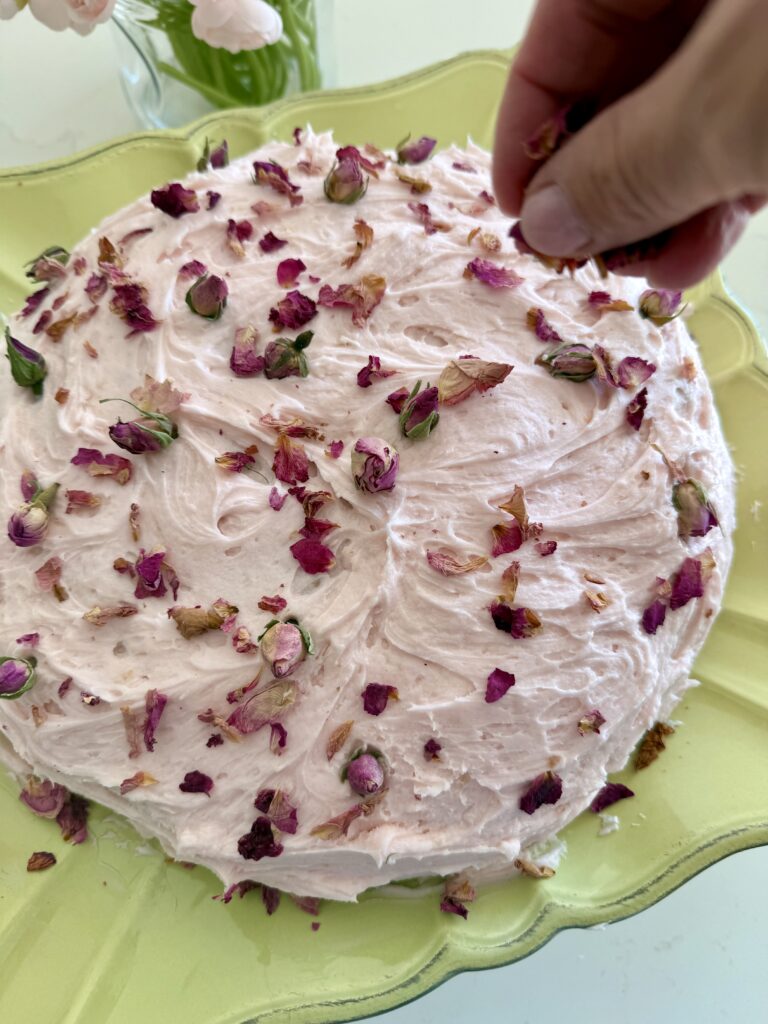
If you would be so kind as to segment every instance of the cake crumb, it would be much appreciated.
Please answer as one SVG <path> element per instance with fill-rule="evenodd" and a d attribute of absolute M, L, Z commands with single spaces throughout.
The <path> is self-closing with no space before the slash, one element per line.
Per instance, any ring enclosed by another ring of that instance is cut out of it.
<path fill-rule="evenodd" d="M 620 826 L 620 821 L 617 815 L 602 813 L 599 816 L 601 824 L 598 832 L 598 836 L 605 836 L 619 830 Z"/>
<path fill-rule="evenodd" d="M 750 507 L 750 514 L 754 522 L 759 522 L 761 515 L 761 510 L 763 506 L 763 502 L 759 499 L 755 499 L 752 503 Z"/>

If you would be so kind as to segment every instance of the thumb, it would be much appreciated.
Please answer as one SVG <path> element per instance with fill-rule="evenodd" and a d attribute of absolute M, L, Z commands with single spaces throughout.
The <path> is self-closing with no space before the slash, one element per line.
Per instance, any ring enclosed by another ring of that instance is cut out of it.
<path fill-rule="evenodd" d="M 683 222 L 703 210 L 748 191 L 749 183 L 719 142 L 724 136 L 711 121 L 705 124 L 706 112 L 692 97 L 696 95 L 695 82 L 686 81 L 678 69 L 667 68 L 637 90 L 605 109 L 545 163 L 528 187 L 521 210 L 521 226 L 526 242 L 538 251 L 555 256 L 586 256 L 646 239 Z"/>

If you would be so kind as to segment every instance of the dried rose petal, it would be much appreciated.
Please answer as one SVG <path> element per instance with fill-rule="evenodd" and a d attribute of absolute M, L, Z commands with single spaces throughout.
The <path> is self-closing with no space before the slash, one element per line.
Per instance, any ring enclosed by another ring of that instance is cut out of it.
<path fill-rule="evenodd" d="M 29 632 L 31 633 L 24 634 L 16 639 L 15 643 L 21 646 L 34 647 L 38 646 L 40 639 L 40 634 L 37 632 Z"/>
<path fill-rule="evenodd" d="M 259 817 L 253 823 L 249 832 L 238 839 L 238 852 L 244 859 L 257 861 L 265 857 L 275 857 L 281 855 L 284 848 L 281 843 L 276 842 L 270 820 L 266 817 Z"/>
<path fill-rule="evenodd" d="M 318 299 L 318 305 L 328 308 L 344 307 L 352 309 L 352 321 L 355 326 L 362 327 L 373 311 L 382 300 L 386 290 L 386 281 L 384 277 L 372 274 L 363 276 L 356 285 L 348 284 L 342 284 L 335 290 L 329 285 L 323 285 L 320 289 Z"/>
<path fill-rule="evenodd" d="M 312 299 L 296 290 L 292 290 L 270 310 L 269 319 L 274 325 L 276 329 L 299 330 L 315 317 L 317 310 L 317 305 Z"/>
<path fill-rule="evenodd" d="M 672 578 L 672 588 L 669 603 L 670 610 L 675 610 L 685 606 L 690 600 L 702 597 L 704 593 L 704 583 L 702 575 L 702 563 L 700 559 L 688 557 L 684 560 L 679 569 Z"/>
<path fill-rule="evenodd" d="M 60 584 L 62 568 L 62 560 L 57 556 L 52 556 L 42 565 L 35 571 L 35 575 L 37 583 L 41 590 L 48 592 L 55 592 L 56 587 Z"/>
<path fill-rule="evenodd" d="M 306 270 L 306 266 L 302 259 L 295 258 L 288 258 L 280 262 L 277 267 L 276 272 L 277 283 L 284 288 L 293 288 L 295 287 L 302 272 Z"/>
<path fill-rule="evenodd" d="M 305 422 L 301 417 L 294 417 L 290 419 L 281 419 L 268 414 L 260 416 L 260 423 L 274 430 L 279 434 L 284 434 L 290 437 L 323 440 L 324 436 L 319 428 Z"/>
<path fill-rule="evenodd" d="M 278 250 L 288 244 L 287 240 L 280 239 L 271 231 L 269 231 L 260 239 L 259 244 L 260 248 L 266 253 L 270 253 Z"/>
<path fill-rule="evenodd" d="M 132 464 L 130 460 L 121 456 L 113 454 L 105 455 L 95 449 L 79 448 L 76 455 L 70 460 L 73 465 L 85 466 L 89 474 L 94 477 L 100 477 L 105 476 L 114 478 L 118 484 L 124 485 L 131 479 L 132 471 Z"/>
<path fill-rule="evenodd" d="M 442 745 L 438 741 L 433 738 L 431 738 L 425 742 L 423 749 L 423 754 L 426 761 L 440 760 L 439 753 L 442 749 Z"/>
<path fill-rule="evenodd" d="M 227 244 L 231 252 L 237 257 L 242 258 L 245 256 L 245 248 L 243 242 L 247 241 L 252 237 L 253 231 L 253 226 L 250 221 L 246 220 L 236 221 L 229 217 L 226 234 Z"/>
<path fill-rule="evenodd" d="M 82 843 L 88 838 L 87 822 L 88 818 L 89 804 L 85 799 L 71 792 L 56 819 L 64 840 L 75 845 Z"/>
<path fill-rule="evenodd" d="M 325 450 L 325 454 L 334 459 L 339 459 L 344 449 L 344 442 L 341 440 L 334 440 L 336 441 L 331 441 Z"/>
<path fill-rule="evenodd" d="M 429 158 L 436 145 L 436 139 L 425 136 L 418 138 L 420 139 L 410 140 L 410 134 L 398 144 L 396 148 L 398 164 L 409 164 L 413 165 L 422 163 Z"/>
<path fill-rule="evenodd" d="M 227 724 L 243 735 L 248 735 L 281 718 L 295 701 L 295 684 L 288 680 L 278 680 L 257 692 L 244 703 L 237 707 L 227 719 Z"/>
<path fill-rule="evenodd" d="M 248 694 L 258 687 L 260 680 L 261 672 L 260 669 L 256 676 L 248 683 L 243 686 L 238 687 L 227 693 L 226 698 L 228 703 L 237 703 L 241 701 L 244 695 Z"/>
<path fill-rule="evenodd" d="M 607 721 L 598 709 L 593 709 L 580 718 L 577 725 L 579 734 L 583 736 L 588 732 L 593 732 L 599 735 L 600 727 Z"/>
<path fill-rule="evenodd" d="M 607 783 L 598 792 L 590 804 L 590 810 L 595 813 L 599 813 L 620 800 L 635 796 L 634 792 L 626 786 L 620 783 Z"/>
<path fill-rule="evenodd" d="M 491 362 L 472 357 L 451 360 L 441 373 L 437 383 L 439 399 L 442 404 L 449 406 L 456 405 L 470 397 L 475 392 L 481 394 L 503 382 L 514 367 L 510 364 Z"/>
<path fill-rule="evenodd" d="M 587 301 L 590 307 L 600 312 L 617 311 L 631 311 L 633 308 L 631 304 L 622 299 L 613 299 L 607 291 L 590 291 Z"/>
<path fill-rule="evenodd" d="M 356 804 L 346 811 L 313 828 L 310 833 L 311 836 L 325 840 L 336 840 L 346 836 L 350 826 L 355 819 L 365 813 L 361 804 Z"/>
<path fill-rule="evenodd" d="M 556 804 L 562 795 L 562 779 L 552 771 L 546 771 L 535 778 L 520 799 L 519 806 L 524 813 L 531 815 L 544 804 Z"/>
<path fill-rule="evenodd" d="M 261 884 L 261 893 L 262 901 L 269 916 L 275 913 L 279 906 L 281 895 L 280 891 L 265 884 Z"/>
<path fill-rule="evenodd" d="M 120 783 L 119 791 L 122 796 L 138 788 L 150 786 L 156 784 L 158 780 L 148 773 L 143 771 L 138 771 L 132 776 L 125 779 Z"/>
<path fill-rule="evenodd" d="M 475 902 L 476 893 L 474 888 L 466 877 L 459 875 L 446 880 L 440 906 L 442 912 L 454 914 L 466 919 L 468 915 L 467 903 Z"/>
<path fill-rule="evenodd" d="M 410 392 L 408 388 L 402 386 L 401 388 L 387 396 L 386 403 L 390 405 L 394 412 L 399 415 L 402 411 L 404 405 L 410 396 Z"/>
<path fill-rule="evenodd" d="M 487 556 L 471 555 L 463 562 L 453 554 L 434 550 L 427 550 L 426 557 L 429 565 L 436 571 L 445 576 L 452 576 L 472 572 L 489 563 Z"/>
<path fill-rule="evenodd" d="M 27 872 L 36 872 L 48 869 L 58 863 L 54 854 L 46 851 L 39 851 L 31 854 L 28 860 L 26 868 Z"/>
<path fill-rule="evenodd" d="M 432 186 L 427 180 L 396 171 L 396 176 L 398 180 L 410 186 L 410 192 L 413 194 L 426 194 L 432 190 Z"/>
<path fill-rule="evenodd" d="M 428 204 L 421 202 L 408 202 L 408 208 L 416 217 L 423 226 L 425 232 L 428 236 L 439 232 L 447 232 L 451 230 L 451 225 L 442 221 L 435 220 L 432 215 Z"/>
<path fill-rule="evenodd" d="M 513 607 L 503 601 L 495 601 L 489 607 L 489 611 L 497 629 L 510 634 L 513 639 L 520 639 L 529 638 L 541 628 L 541 621 L 533 610 L 523 607 Z"/>
<path fill-rule="evenodd" d="M 492 538 L 492 545 L 491 556 L 496 557 L 518 550 L 521 546 L 525 538 L 522 530 L 518 522 L 496 524 L 491 528 Z"/>
<path fill-rule="evenodd" d="M 291 182 L 285 170 L 275 161 L 257 161 L 253 163 L 254 175 L 254 183 L 270 187 L 276 192 L 287 196 L 292 207 L 299 205 L 303 202 L 303 198 L 300 194 L 300 188 Z"/>
<path fill-rule="evenodd" d="M 680 307 L 683 292 L 664 289 L 647 289 L 640 296 L 638 311 L 641 317 L 650 319 L 656 326 L 661 326 L 674 319 L 683 311 Z"/>
<path fill-rule="evenodd" d="M 523 143 L 523 151 L 531 160 L 540 161 L 547 159 L 562 146 L 564 142 L 586 124 L 592 117 L 596 108 L 593 99 L 587 98 L 578 100 L 563 107 L 541 125 L 531 137 Z"/>
<path fill-rule="evenodd" d="M 369 796 L 380 792 L 385 784 L 384 770 L 378 759 L 371 754 L 363 753 L 350 761 L 346 767 L 346 779 L 354 793 L 363 796 Z"/>
<path fill-rule="evenodd" d="M 285 434 L 281 433 L 278 437 L 272 467 L 277 479 L 284 483 L 290 484 L 305 483 L 309 477 L 309 461 L 304 447 L 300 444 L 293 441 Z"/>
<path fill-rule="evenodd" d="M 363 252 L 372 245 L 374 236 L 373 228 L 362 219 L 359 218 L 355 220 L 353 229 L 356 239 L 355 248 L 351 255 L 344 259 L 341 265 L 349 269 L 359 260 Z"/>
<path fill-rule="evenodd" d="M 635 754 L 634 766 L 636 770 L 642 770 L 655 761 L 666 748 L 664 737 L 674 734 L 675 730 L 672 726 L 662 722 L 656 722 L 644 735 Z"/>
<path fill-rule="evenodd" d="M 524 281 L 514 270 L 497 265 L 488 260 L 480 258 L 475 258 L 467 264 L 464 273 L 464 277 L 469 278 L 473 277 L 493 288 L 516 288 Z"/>
<path fill-rule="evenodd" d="M 542 309 L 537 307 L 532 307 L 527 311 L 526 320 L 527 325 L 532 329 L 539 340 L 546 343 L 559 343 L 563 340 L 558 333 L 551 325 L 548 321 Z"/>
<path fill-rule="evenodd" d="M 353 720 L 349 720 L 344 722 L 331 733 L 326 746 L 326 755 L 328 761 L 332 760 L 335 755 L 344 745 L 349 737 L 354 724 Z"/>
<path fill-rule="evenodd" d="M 357 385 L 362 388 L 367 388 L 371 386 L 375 379 L 385 379 L 395 374 L 396 370 L 388 370 L 382 369 L 380 357 L 369 354 L 367 364 L 357 372 Z"/>
<path fill-rule="evenodd" d="M 534 547 L 538 554 L 543 557 L 549 556 L 555 552 L 557 548 L 557 541 L 549 540 L 550 541 L 538 542 L 534 545 Z"/>
<path fill-rule="evenodd" d="M 43 287 L 26 298 L 24 307 L 19 315 L 23 318 L 27 317 L 37 310 L 50 292 L 50 287 Z"/>
<path fill-rule="evenodd" d="M 62 809 L 69 794 L 65 787 L 47 780 L 40 780 L 31 775 L 27 781 L 26 787 L 20 791 L 20 799 L 36 816 L 52 819 L 56 818 Z"/>
<path fill-rule="evenodd" d="M 172 217 L 177 218 L 185 214 L 199 211 L 199 205 L 195 191 L 184 187 L 180 182 L 167 184 L 164 188 L 152 190 L 150 200 L 153 206 Z"/>
<path fill-rule="evenodd" d="M 155 689 L 150 689 L 145 696 L 145 718 L 143 736 L 146 749 L 150 752 L 154 751 L 156 741 L 155 734 L 158 724 L 167 704 L 168 697 Z"/>
<path fill-rule="evenodd" d="M 493 703 L 501 699 L 511 687 L 515 685 L 515 675 L 505 671 L 497 667 L 488 675 L 485 697 L 485 703 Z"/>
<path fill-rule="evenodd" d="M 689 478 L 684 480 L 679 480 L 673 485 L 672 496 L 672 502 L 678 514 L 678 535 L 684 539 L 695 537 L 705 536 L 709 530 L 719 525 L 717 515 L 702 486 L 697 480 Z"/>
<path fill-rule="evenodd" d="M 179 790 L 186 793 L 203 793 L 210 798 L 210 791 L 214 788 L 214 782 L 209 776 L 197 770 L 194 770 L 185 774 L 183 782 L 179 784 Z"/>
<path fill-rule="evenodd" d="M 66 490 L 65 494 L 67 501 L 66 514 L 70 514 L 81 509 L 91 509 L 100 507 L 102 503 L 102 499 L 91 492 L 82 490 Z"/>
<path fill-rule="evenodd" d="M 658 599 L 654 601 L 644 610 L 641 621 L 642 627 L 647 634 L 654 635 L 659 627 L 664 623 L 667 609 L 666 604 L 662 601 Z"/>
<path fill-rule="evenodd" d="M 379 438 L 367 437 L 357 439 L 352 454 L 352 471 L 356 486 L 363 491 L 374 493 L 394 489 L 399 463 L 399 456 L 395 448 Z"/>
<path fill-rule="evenodd" d="M 365 170 L 375 178 L 378 178 L 378 171 L 384 168 L 387 162 L 387 157 L 379 149 L 367 143 L 364 148 L 368 154 L 375 159 L 367 159 L 356 146 L 347 146 L 340 148 L 336 151 L 336 159 L 340 161 L 346 159 L 353 159 Z"/>
<path fill-rule="evenodd" d="M 276 487 L 273 486 L 270 491 L 269 496 L 269 504 L 272 509 L 276 511 L 281 510 L 287 498 L 287 494 L 280 494 Z"/>
<path fill-rule="evenodd" d="M 272 597 L 264 596 L 258 601 L 258 607 L 262 610 L 277 614 L 286 608 L 287 604 L 285 599 L 278 595 Z"/>
<path fill-rule="evenodd" d="M 225 452 L 220 455 L 215 457 L 215 463 L 231 473 L 240 473 L 255 464 L 255 460 L 253 456 L 245 452 Z"/>
<path fill-rule="evenodd" d="M 626 420 L 634 430 L 638 431 L 643 420 L 645 410 L 647 406 L 647 389 L 643 388 L 628 404 L 626 408 Z"/>
<path fill-rule="evenodd" d="M 584 592 L 585 599 L 594 612 L 599 613 L 607 607 L 610 602 L 608 597 L 602 592 L 587 589 Z"/>
<path fill-rule="evenodd" d="M 223 745 L 224 741 L 220 733 L 215 733 L 210 736 L 206 742 L 206 748 L 213 748 L 218 746 Z"/>
<path fill-rule="evenodd" d="M 368 683 L 361 693 L 365 712 L 373 716 L 378 716 L 385 710 L 390 699 L 398 700 L 399 697 L 397 688 L 388 684 Z"/>
<path fill-rule="evenodd" d="M 304 571 L 309 574 L 313 575 L 327 572 L 335 566 L 335 557 L 333 551 L 316 539 L 303 539 L 290 546 L 291 553 Z"/>
<path fill-rule="evenodd" d="M 85 613 L 82 617 L 91 624 L 98 627 L 104 626 L 108 622 L 116 618 L 120 618 L 129 617 L 137 614 L 139 610 L 137 606 L 126 603 L 122 603 L 118 605 L 105 607 L 95 606 Z"/>
<path fill-rule="evenodd" d="M 287 731 L 281 723 L 273 721 L 270 725 L 270 739 L 269 743 L 271 753 L 280 756 L 287 743 Z"/>
<path fill-rule="evenodd" d="M 271 820 L 272 824 L 280 831 L 292 834 L 296 833 L 298 825 L 297 810 L 285 793 L 279 789 L 261 789 L 254 802 L 254 807 Z"/>
<path fill-rule="evenodd" d="M 113 288 L 113 296 L 110 302 L 110 310 L 127 324 L 131 329 L 128 338 L 138 333 L 145 333 L 154 330 L 159 324 L 147 304 L 148 293 L 146 288 L 136 283 L 115 284 Z"/>

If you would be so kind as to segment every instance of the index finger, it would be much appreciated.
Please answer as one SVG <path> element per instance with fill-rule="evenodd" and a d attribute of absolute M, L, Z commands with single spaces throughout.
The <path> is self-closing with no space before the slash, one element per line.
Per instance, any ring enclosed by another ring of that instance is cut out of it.
<path fill-rule="evenodd" d="M 494 190 L 502 208 L 512 214 L 519 214 L 525 187 L 539 165 L 524 153 L 523 144 L 549 119 L 570 102 L 591 97 L 601 106 L 649 76 L 675 50 L 707 0 L 539 0 L 518 54 L 512 66 L 497 120 L 493 162 Z"/>

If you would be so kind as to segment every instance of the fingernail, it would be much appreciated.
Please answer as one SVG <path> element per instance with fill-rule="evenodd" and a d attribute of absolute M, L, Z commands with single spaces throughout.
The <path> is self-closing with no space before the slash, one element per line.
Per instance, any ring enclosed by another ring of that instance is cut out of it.
<path fill-rule="evenodd" d="M 563 190 L 557 184 L 552 184 L 526 198 L 521 209 L 521 226 L 525 239 L 531 247 L 546 254 L 561 256 L 573 255 L 588 249 L 591 238 L 590 232 L 580 219 Z"/>

